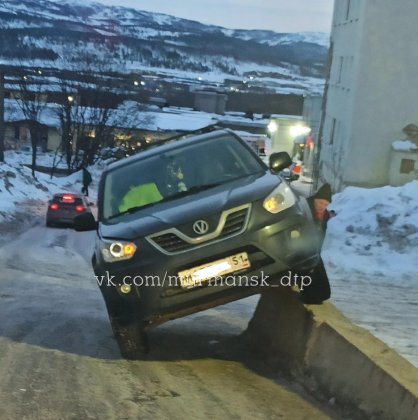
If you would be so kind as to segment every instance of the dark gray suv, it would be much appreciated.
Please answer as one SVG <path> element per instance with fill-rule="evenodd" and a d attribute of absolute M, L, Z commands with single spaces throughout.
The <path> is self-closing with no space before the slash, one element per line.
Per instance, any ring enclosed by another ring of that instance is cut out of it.
<path fill-rule="evenodd" d="M 97 229 L 97 238 L 92 263 L 106 305 L 113 330 L 123 356 L 130 359 L 140 358 L 147 349 L 145 330 L 163 322 L 260 292 L 265 287 L 280 283 L 284 277 L 288 286 L 290 278 L 301 290 L 301 299 L 308 303 L 319 303 L 330 297 L 329 283 L 320 258 L 320 243 L 309 206 L 304 198 L 297 196 L 278 173 L 292 163 L 287 153 L 275 153 L 270 158 L 270 168 L 265 165 L 246 143 L 229 130 L 218 130 L 207 133 L 182 137 L 150 148 L 134 156 L 110 164 L 102 174 L 98 197 L 98 222 L 89 214 L 79 215 L 75 221 L 75 229 L 79 231 Z M 303 283 L 305 277 L 313 281 Z"/>

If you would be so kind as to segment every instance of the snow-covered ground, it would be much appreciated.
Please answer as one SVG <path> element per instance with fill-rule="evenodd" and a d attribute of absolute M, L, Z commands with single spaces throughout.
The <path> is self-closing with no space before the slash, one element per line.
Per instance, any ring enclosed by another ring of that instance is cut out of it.
<path fill-rule="evenodd" d="M 337 216 L 330 220 L 322 254 L 328 269 L 333 289 L 332 302 L 354 322 L 366 328 L 418 366 L 418 313 L 417 309 L 418 303 L 418 181 L 413 181 L 401 187 L 387 187 L 372 189 L 348 187 L 342 193 L 336 194 L 330 207 L 337 212 Z M 6 152 L 6 163 L 0 164 L 0 222 L 7 222 L 29 200 L 48 200 L 54 192 L 79 192 L 81 188 L 81 173 L 75 173 L 66 177 L 55 177 L 51 179 L 48 174 L 37 173 L 37 180 L 33 179 L 29 168 L 22 164 L 27 162 L 27 157 L 11 152 Z M 93 175 L 92 198 L 95 202 L 95 192 L 104 162 L 91 169 Z M 308 194 L 312 185 L 306 182 L 292 183 L 298 189 Z M 43 164 L 47 165 L 48 158 L 43 156 Z"/>
<path fill-rule="evenodd" d="M 376 279 L 382 278 L 400 286 L 417 286 L 418 262 L 418 181 L 413 181 L 401 187 L 386 187 L 371 189 L 348 187 L 341 194 L 336 194 L 330 207 L 337 212 L 338 217 L 331 219 L 328 226 L 326 239 L 323 250 L 323 256 L 329 266 L 340 273 L 348 273 Z"/>
<path fill-rule="evenodd" d="M 80 193 L 82 186 L 82 176 L 80 171 L 64 177 L 52 177 L 47 173 L 36 172 L 36 179 L 33 178 L 30 170 L 31 155 L 23 153 L 18 153 L 11 151 L 5 151 L 5 162 L 0 164 L 0 223 L 12 219 L 15 213 L 19 211 L 22 205 L 29 200 L 40 200 L 45 202 L 50 199 L 54 193 L 65 192 Z M 92 174 L 93 181 L 90 195 L 93 195 L 92 199 L 95 200 L 94 192 L 97 185 L 101 170 L 104 163 L 97 165 L 90 170 Z M 53 154 L 39 154 L 37 158 L 37 165 L 51 168 L 54 158 Z"/>
<path fill-rule="evenodd" d="M 333 287 L 333 303 L 348 317 L 357 324 L 367 329 L 418 367 L 418 192 L 418 181 L 413 181 L 401 187 L 386 187 L 371 189 L 348 187 L 342 193 L 336 194 L 330 207 L 337 212 L 337 216 L 329 222 L 322 255 L 327 267 Z"/>
<path fill-rule="evenodd" d="M 329 208 L 336 211 L 337 216 L 329 221 L 327 232 L 322 251 L 322 256 L 326 265 L 332 288 L 332 302 L 354 323 L 365 328 L 393 348 L 418 367 L 418 258 L 418 181 L 413 181 L 401 187 L 385 187 L 372 189 L 349 187 L 339 194 L 335 194 Z M 311 179 L 302 176 L 298 181 L 292 182 L 292 187 L 305 197 L 314 193 Z"/>

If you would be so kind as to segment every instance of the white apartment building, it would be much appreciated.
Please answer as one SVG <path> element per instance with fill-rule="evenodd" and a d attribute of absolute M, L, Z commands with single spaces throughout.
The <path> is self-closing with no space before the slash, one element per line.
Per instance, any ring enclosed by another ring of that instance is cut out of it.
<path fill-rule="evenodd" d="M 333 21 L 331 35 L 331 60 L 325 92 L 325 105 L 321 123 L 319 168 L 321 180 L 330 182 L 334 190 L 339 191 L 349 184 L 367 187 L 381 186 L 389 183 L 389 171 L 391 164 L 393 142 L 405 138 L 401 130 L 409 123 L 418 124 L 418 0 L 335 0 Z"/>

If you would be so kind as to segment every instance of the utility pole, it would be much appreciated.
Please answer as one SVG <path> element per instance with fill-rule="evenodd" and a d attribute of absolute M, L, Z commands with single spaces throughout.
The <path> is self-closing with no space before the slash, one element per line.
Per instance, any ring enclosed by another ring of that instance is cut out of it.
<path fill-rule="evenodd" d="M 0 163 L 5 161 L 4 160 L 4 140 L 5 134 L 4 113 L 4 74 L 1 68 L 0 70 Z"/>

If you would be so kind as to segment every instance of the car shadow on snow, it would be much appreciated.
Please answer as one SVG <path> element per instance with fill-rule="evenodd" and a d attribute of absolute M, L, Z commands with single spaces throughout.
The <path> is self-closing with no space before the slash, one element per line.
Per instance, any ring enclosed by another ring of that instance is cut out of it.
<path fill-rule="evenodd" d="M 87 291 L 86 299 L 75 308 L 75 301 L 69 296 L 69 302 L 48 302 L 48 299 L 25 303 L 25 311 L 21 311 L 24 298 L 17 295 L 9 288 L 0 294 L 0 318 L 9 320 L 0 324 L 0 336 L 15 342 L 76 355 L 108 360 L 122 359 L 107 316 L 104 304 L 94 291 Z M 245 305 L 245 313 L 237 313 L 243 306 L 237 306 L 238 301 L 166 323 L 149 331 L 150 352 L 143 359 L 149 361 L 177 361 L 209 358 L 241 361 L 245 352 L 245 342 L 241 337 L 255 308 L 258 296 L 254 296 L 248 305 Z M 11 317 L 10 313 L 20 310 L 19 316 Z"/>

